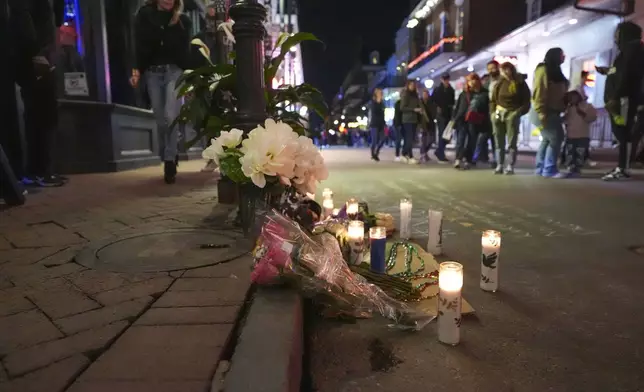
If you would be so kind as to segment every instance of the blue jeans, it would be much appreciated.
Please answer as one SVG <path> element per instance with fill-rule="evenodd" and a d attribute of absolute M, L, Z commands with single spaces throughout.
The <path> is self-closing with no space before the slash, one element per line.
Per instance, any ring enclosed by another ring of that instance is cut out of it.
<path fill-rule="evenodd" d="M 403 123 L 403 143 L 402 156 L 409 158 L 413 158 L 413 145 L 416 134 L 417 124 L 413 123 Z"/>
<path fill-rule="evenodd" d="M 154 70 L 148 70 L 145 74 L 149 96 L 157 125 L 157 131 L 159 143 L 159 154 L 162 161 L 175 161 L 178 154 L 178 140 L 179 131 L 178 127 L 170 128 L 172 123 L 179 114 L 181 106 L 181 100 L 177 98 L 177 93 L 175 90 L 177 79 L 182 75 L 182 70 L 178 67 L 174 65 L 168 65 L 166 66 L 160 66 Z"/>
<path fill-rule="evenodd" d="M 370 128 L 371 140 L 371 153 L 372 157 L 377 157 L 385 141 L 384 125 L 380 127 L 374 127 Z"/>
<path fill-rule="evenodd" d="M 541 143 L 537 151 L 536 160 L 536 173 L 545 176 L 552 176 L 558 173 L 557 164 L 563 141 L 564 135 L 561 116 L 558 112 L 548 112 L 546 120 L 542 125 L 541 133 L 542 139 Z"/>
<path fill-rule="evenodd" d="M 437 117 L 437 139 L 438 137 L 437 146 L 435 153 L 436 157 L 441 158 L 439 159 L 445 158 L 445 150 L 447 145 L 449 141 L 445 140 L 442 136 L 445 129 L 449 121 L 448 119 L 441 117 Z"/>

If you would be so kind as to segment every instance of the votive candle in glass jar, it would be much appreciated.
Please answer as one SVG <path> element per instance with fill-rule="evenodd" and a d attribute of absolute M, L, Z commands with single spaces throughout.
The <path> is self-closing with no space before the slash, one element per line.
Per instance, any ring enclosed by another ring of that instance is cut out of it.
<path fill-rule="evenodd" d="M 387 237 L 386 228 L 378 226 L 379 227 L 371 227 L 369 231 L 370 245 L 370 261 L 371 271 L 382 274 L 386 273 L 385 254 Z"/>
<path fill-rule="evenodd" d="M 411 199 L 403 198 L 400 202 L 400 232 L 399 234 L 401 239 L 406 240 L 411 239 L 411 232 L 412 228 L 411 224 L 412 212 L 412 203 Z"/>
<path fill-rule="evenodd" d="M 451 345 L 457 345 L 460 341 L 461 311 L 463 279 L 463 267 L 460 263 L 449 261 L 440 264 L 439 269 L 439 273 L 438 318 L 438 338 L 440 342 Z"/>
<path fill-rule="evenodd" d="M 482 245 L 481 266 L 481 279 L 480 286 L 483 291 L 495 292 L 498 290 L 499 282 L 499 263 L 501 240 L 501 234 L 499 231 L 491 230 L 483 231 L 481 241 Z"/>
<path fill-rule="evenodd" d="M 329 188 L 325 188 L 322 193 L 323 199 L 328 199 L 333 197 L 333 193 L 331 189 Z"/>
<path fill-rule="evenodd" d="M 356 198 L 352 198 L 347 201 L 346 206 L 346 211 L 348 218 L 353 220 L 356 219 L 359 211 L 359 202 Z"/>
<path fill-rule="evenodd" d="M 333 199 L 328 198 L 330 199 L 324 199 L 322 204 L 323 210 L 323 215 L 325 219 L 333 216 L 334 206 L 334 204 Z"/>
<path fill-rule="evenodd" d="M 348 239 L 350 250 L 349 263 L 353 265 L 357 265 L 361 264 L 363 259 L 364 243 L 364 224 L 362 221 L 352 220 L 354 221 L 349 221 L 347 230 L 348 234 Z"/>

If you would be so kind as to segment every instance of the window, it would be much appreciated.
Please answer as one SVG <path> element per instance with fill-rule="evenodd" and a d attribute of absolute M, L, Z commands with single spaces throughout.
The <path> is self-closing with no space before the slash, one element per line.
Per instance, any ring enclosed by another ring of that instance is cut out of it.
<path fill-rule="evenodd" d="M 425 41 L 426 45 L 424 45 L 428 48 L 434 45 L 434 33 L 433 35 L 434 29 L 434 25 L 431 23 L 426 26 L 426 34 Z"/>

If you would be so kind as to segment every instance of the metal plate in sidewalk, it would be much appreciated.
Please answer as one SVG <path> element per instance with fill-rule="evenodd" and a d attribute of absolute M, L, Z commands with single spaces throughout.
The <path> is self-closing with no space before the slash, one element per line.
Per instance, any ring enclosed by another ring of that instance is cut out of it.
<path fill-rule="evenodd" d="M 217 264 L 238 258 L 249 252 L 249 247 L 240 245 L 243 243 L 238 235 L 232 232 L 202 229 L 172 229 L 164 231 L 137 233 L 92 243 L 78 254 L 75 259 L 77 263 L 92 269 L 115 272 L 124 272 L 133 273 L 175 271 Z M 210 248 L 203 247 L 211 244 L 216 247 Z"/>

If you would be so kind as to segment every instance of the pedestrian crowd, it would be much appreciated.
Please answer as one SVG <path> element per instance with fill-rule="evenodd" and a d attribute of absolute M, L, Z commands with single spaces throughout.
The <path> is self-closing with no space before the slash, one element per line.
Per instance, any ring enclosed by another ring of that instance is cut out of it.
<path fill-rule="evenodd" d="M 522 117 L 526 116 L 539 131 L 541 141 L 536 155 L 535 174 L 549 178 L 568 178 L 580 175 L 582 167 L 589 162 L 590 126 L 598 117 L 597 110 L 589 103 L 584 89 L 589 73 L 582 70 L 580 85 L 572 86 L 561 70 L 566 56 L 561 48 L 552 48 L 546 53 L 543 61 L 534 69 L 532 90 L 526 82 L 527 75 L 520 74 L 512 63 L 488 62 L 486 75 L 471 73 L 466 77 L 464 89 L 458 97 L 450 82 L 450 74 L 442 75 L 440 84 L 431 91 L 425 88 L 419 93 L 416 80 L 409 80 L 394 107 L 395 161 L 413 164 L 430 162 L 430 146 L 435 145 L 434 155 L 439 164 L 448 162 L 445 151 L 450 140 L 455 139 L 455 159 L 453 164 L 456 169 L 466 170 L 478 165 L 491 165 L 494 174 L 514 174 L 518 151 L 518 139 Z M 603 176 L 604 180 L 630 179 L 629 168 L 632 162 L 644 163 L 644 151 L 637 150 L 644 143 L 644 46 L 641 27 L 631 22 L 624 22 L 617 26 L 614 40 L 620 52 L 611 66 L 598 66 L 595 71 L 607 77 L 604 98 L 605 108 L 609 115 L 613 134 L 619 150 L 618 165 Z M 371 158 L 379 162 L 379 153 L 386 140 L 383 92 L 377 88 L 369 105 L 369 126 L 371 134 Z M 419 135 L 420 157 L 415 159 L 412 148 Z"/>

